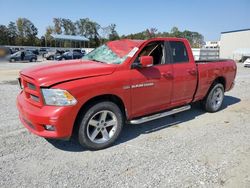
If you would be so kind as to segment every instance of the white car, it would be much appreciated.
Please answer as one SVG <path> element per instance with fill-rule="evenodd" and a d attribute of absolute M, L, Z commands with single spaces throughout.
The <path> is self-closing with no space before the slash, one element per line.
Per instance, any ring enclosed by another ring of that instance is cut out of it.
<path fill-rule="evenodd" d="M 48 50 L 48 51 L 45 55 L 44 53 L 44 58 L 48 58 L 50 56 L 55 54 L 56 52 L 56 50 L 55 49 L 52 49 Z"/>
<path fill-rule="evenodd" d="M 244 61 L 243 65 L 244 63 L 244 67 L 250 67 L 250 58 L 248 58 Z"/>

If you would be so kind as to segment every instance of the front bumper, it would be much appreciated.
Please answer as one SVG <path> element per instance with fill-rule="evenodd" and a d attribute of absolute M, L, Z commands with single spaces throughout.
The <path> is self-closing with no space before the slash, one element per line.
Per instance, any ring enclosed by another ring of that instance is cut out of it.
<path fill-rule="evenodd" d="M 76 107 L 74 106 L 61 107 L 55 106 L 43 106 L 41 107 L 35 106 L 28 101 L 25 97 L 23 91 L 18 95 L 17 100 L 17 106 L 19 113 L 19 117 L 23 125 L 31 132 L 39 136 L 47 138 L 66 139 L 71 137 L 72 132 L 74 123 L 77 113 Z M 54 126 L 55 130 L 52 131 L 46 130 L 45 125 L 50 125 Z"/>

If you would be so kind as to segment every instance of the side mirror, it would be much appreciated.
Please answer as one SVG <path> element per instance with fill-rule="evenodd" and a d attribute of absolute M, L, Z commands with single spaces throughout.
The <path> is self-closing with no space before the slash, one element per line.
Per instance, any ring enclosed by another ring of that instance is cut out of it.
<path fill-rule="evenodd" d="M 144 67 L 149 67 L 153 66 L 153 57 L 151 56 L 141 56 L 140 58 L 140 62 L 143 68 Z"/>

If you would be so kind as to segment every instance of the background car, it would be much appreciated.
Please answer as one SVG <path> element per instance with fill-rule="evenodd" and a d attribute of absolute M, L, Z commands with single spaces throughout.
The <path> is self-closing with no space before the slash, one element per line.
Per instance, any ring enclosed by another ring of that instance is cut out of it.
<path fill-rule="evenodd" d="M 30 48 L 25 51 L 29 51 L 36 55 L 39 55 L 39 53 L 38 49 L 37 49 Z"/>
<path fill-rule="evenodd" d="M 21 50 L 18 48 L 11 48 L 12 54 L 16 53 L 17 52 Z"/>
<path fill-rule="evenodd" d="M 51 51 L 47 51 L 49 52 L 43 56 L 48 60 L 54 60 L 56 56 L 60 56 L 64 53 L 66 52 L 63 50 L 49 50 Z"/>
<path fill-rule="evenodd" d="M 244 66 L 245 67 L 250 67 L 250 57 L 249 57 L 243 62 Z"/>
<path fill-rule="evenodd" d="M 73 51 L 71 52 L 66 52 L 61 55 L 56 56 L 55 59 L 56 60 L 64 60 L 79 59 L 81 58 L 85 55 L 82 53 L 77 52 L 79 51 Z"/>
<path fill-rule="evenodd" d="M 78 52 L 84 54 L 82 55 L 86 55 L 86 51 L 83 49 L 74 49 L 73 52 Z"/>
<path fill-rule="evenodd" d="M 27 50 L 25 51 L 20 51 L 13 54 L 9 56 L 9 62 L 22 61 L 28 61 L 33 62 L 37 61 L 37 55 L 32 52 L 32 51 Z"/>
<path fill-rule="evenodd" d="M 42 57 L 46 57 L 45 56 L 49 51 L 49 49 L 47 48 L 40 48 L 39 51 L 39 55 L 41 55 Z"/>

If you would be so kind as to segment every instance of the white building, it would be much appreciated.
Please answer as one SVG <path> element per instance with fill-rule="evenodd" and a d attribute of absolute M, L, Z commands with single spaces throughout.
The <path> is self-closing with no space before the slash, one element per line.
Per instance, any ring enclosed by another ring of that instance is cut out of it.
<path fill-rule="evenodd" d="M 243 30 L 239 30 L 223 32 L 221 33 L 220 48 L 220 58 L 229 58 L 239 60 L 238 54 L 235 53 L 238 51 L 242 52 L 243 50 L 240 49 L 244 49 L 244 52 L 250 52 L 250 29 L 245 29 Z M 244 53 L 241 53 L 241 56 L 244 56 Z"/>

